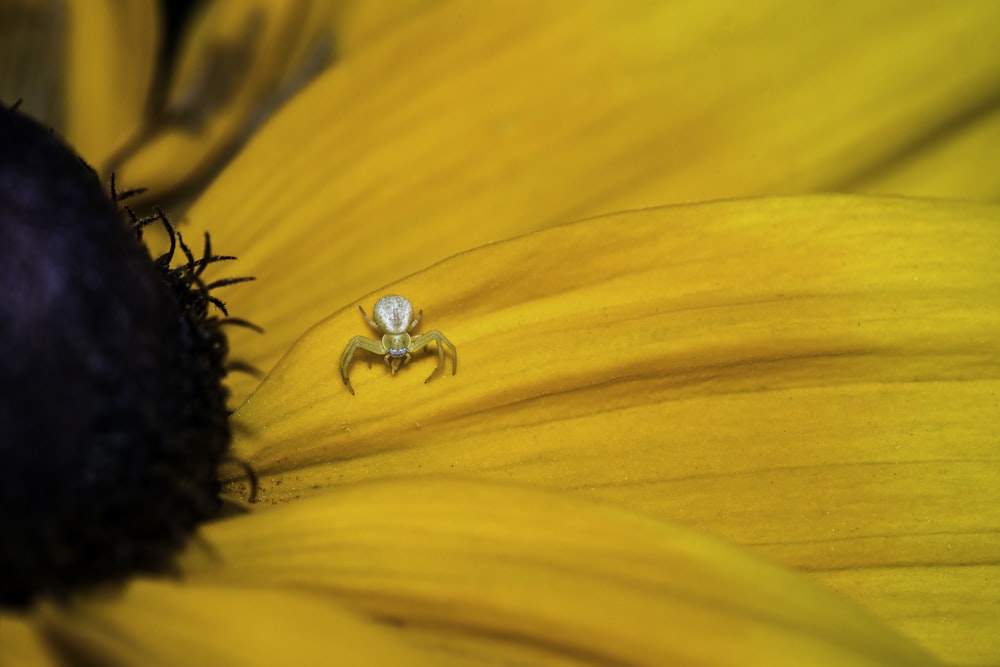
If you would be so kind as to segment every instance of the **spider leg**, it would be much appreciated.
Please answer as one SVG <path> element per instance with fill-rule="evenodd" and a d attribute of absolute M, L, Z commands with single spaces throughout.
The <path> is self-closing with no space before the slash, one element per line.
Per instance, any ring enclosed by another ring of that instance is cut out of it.
<path fill-rule="evenodd" d="M 444 347 L 447 346 L 451 352 L 453 363 L 453 376 L 457 371 L 457 352 L 455 347 L 439 330 L 433 330 L 413 337 L 408 351 L 412 353 L 424 348 L 432 342 L 435 342 L 438 350 L 439 360 L 437 367 L 425 381 L 426 384 L 439 373 L 445 364 L 445 356 Z"/>
<path fill-rule="evenodd" d="M 381 330 L 375 321 L 370 317 L 365 312 L 361 306 L 358 307 L 361 313 L 366 321 L 371 327 L 377 331 L 381 332 Z"/>
<path fill-rule="evenodd" d="M 412 331 L 413 327 L 414 329 L 420 321 L 422 316 L 422 310 L 417 313 L 417 314 L 411 321 L 406 330 L 408 332 Z"/>
<path fill-rule="evenodd" d="M 353 395 L 355 392 L 349 380 L 348 368 L 356 351 L 359 347 L 369 352 L 381 355 L 385 352 L 380 341 L 376 341 L 362 336 L 355 336 L 349 342 L 341 355 L 340 366 L 343 380 L 345 385 Z"/>

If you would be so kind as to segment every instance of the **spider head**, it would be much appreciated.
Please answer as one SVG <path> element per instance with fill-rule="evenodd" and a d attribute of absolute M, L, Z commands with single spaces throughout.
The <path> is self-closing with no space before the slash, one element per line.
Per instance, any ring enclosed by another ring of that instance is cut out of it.
<path fill-rule="evenodd" d="M 382 345 L 385 352 L 387 363 L 395 362 L 396 367 L 408 360 L 411 338 L 409 334 L 404 332 L 396 334 L 387 334 L 382 337 Z"/>
<path fill-rule="evenodd" d="M 386 363 L 394 374 L 399 367 L 407 363 L 410 358 L 409 346 L 411 341 L 410 336 L 405 333 L 393 335 L 388 334 L 383 337 L 382 344 L 386 351 L 385 358 Z"/>

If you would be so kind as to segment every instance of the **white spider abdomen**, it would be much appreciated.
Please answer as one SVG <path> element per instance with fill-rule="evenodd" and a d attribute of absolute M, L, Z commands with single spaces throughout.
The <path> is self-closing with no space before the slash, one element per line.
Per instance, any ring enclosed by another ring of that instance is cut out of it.
<path fill-rule="evenodd" d="M 373 310 L 373 320 L 383 332 L 390 334 L 397 334 L 405 332 L 411 323 L 413 314 L 413 307 L 407 299 L 398 295 L 388 295 L 379 299 L 375 304 Z"/>

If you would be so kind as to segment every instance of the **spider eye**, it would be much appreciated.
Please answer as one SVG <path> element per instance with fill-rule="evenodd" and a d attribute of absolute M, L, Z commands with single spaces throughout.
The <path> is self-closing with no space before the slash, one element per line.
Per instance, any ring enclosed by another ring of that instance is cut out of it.
<path fill-rule="evenodd" d="M 407 355 L 407 351 L 404 347 L 403 349 L 390 349 L 389 354 L 394 357 L 399 357 Z"/>

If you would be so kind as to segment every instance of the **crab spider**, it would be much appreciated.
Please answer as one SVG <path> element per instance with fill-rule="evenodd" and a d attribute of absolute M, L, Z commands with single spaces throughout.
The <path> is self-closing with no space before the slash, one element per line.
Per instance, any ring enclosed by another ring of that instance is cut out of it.
<path fill-rule="evenodd" d="M 383 335 L 380 341 L 361 336 L 355 336 L 348 343 L 341 356 L 340 367 L 344 383 L 353 396 L 355 392 L 349 380 L 348 368 L 358 348 L 382 356 L 394 375 L 398 368 L 409 361 L 412 353 L 424 348 L 432 342 L 436 343 L 439 359 L 437 367 L 424 382 L 428 382 L 440 372 L 445 363 L 445 345 L 450 349 L 453 361 L 453 376 L 457 371 L 457 354 L 455 346 L 439 331 L 435 330 L 420 334 L 409 333 L 420 322 L 422 310 L 414 316 L 412 304 L 404 297 L 397 295 L 387 295 L 379 299 L 375 304 L 373 310 L 373 317 L 369 317 L 359 305 L 361 313 L 370 326 Z"/>

